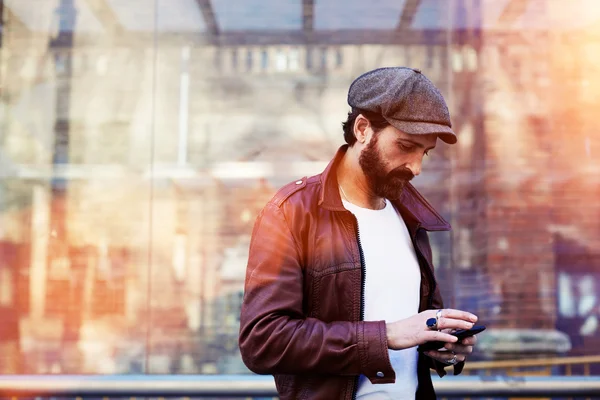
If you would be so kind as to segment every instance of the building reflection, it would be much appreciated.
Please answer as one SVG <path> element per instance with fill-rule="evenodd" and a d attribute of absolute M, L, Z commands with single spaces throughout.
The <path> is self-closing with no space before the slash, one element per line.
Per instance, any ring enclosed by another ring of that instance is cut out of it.
<path fill-rule="evenodd" d="M 255 217 L 277 188 L 296 178 L 320 172 L 342 141 L 340 124 L 348 111 L 345 99 L 349 83 L 360 73 L 379 66 L 406 65 L 421 68 L 449 100 L 459 144 L 453 148 L 439 146 L 415 183 L 455 226 L 452 235 L 432 234 L 439 280 L 449 305 L 477 312 L 495 340 L 517 331 L 515 343 L 484 345 L 475 358 L 510 358 L 520 351 L 519 334 L 540 333 L 535 340 L 543 342 L 529 356 L 597 354 L 600 212 L 596 201 L 600 188 L 599 140 L 594 131 L 600 88 L 600 8 L 583 1 L 568 2 L 523 0 L 385 1 L 376 6 L 330 0 L 276 2 L 129 0 L 3 0 L 0 60 L 1 97 L 0 166 L 0 373 L 246 373 L 237 351 L 238 318 L 249 238 Z"/>

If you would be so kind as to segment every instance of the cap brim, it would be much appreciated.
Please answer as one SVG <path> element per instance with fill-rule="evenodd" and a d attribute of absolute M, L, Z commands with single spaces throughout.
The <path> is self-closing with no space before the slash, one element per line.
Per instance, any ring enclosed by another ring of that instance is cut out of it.
<path fill-rule="evenodd" d="M 455 144 L 457 141 L 457 137 L 453 130 L 447 125 L 425 122 L 403 121 L 395 120 L 390 118 L 386 118 L 391 125 L 408 134 L 437 135 L 443 142 L 450 144 Z"/>

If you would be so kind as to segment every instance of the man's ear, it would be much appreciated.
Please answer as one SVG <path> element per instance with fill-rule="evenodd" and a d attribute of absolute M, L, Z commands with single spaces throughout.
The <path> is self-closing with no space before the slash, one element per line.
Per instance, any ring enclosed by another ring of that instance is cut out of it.
<path fill-rule="evenodd" d="M 368 132 L 371 128 L 370 121 L 361 114 L 359 114 L 356 118 L 354 125 L 354 134 L 358 142 L 363 143 L 367 140 Z"/>

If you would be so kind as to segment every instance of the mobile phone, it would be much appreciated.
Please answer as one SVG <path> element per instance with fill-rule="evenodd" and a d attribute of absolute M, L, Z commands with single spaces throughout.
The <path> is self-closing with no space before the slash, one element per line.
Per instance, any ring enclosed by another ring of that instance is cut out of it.
<path fill-rule="evenodd" d="M 478 325 L 480 326 L 475 326 L 470 329 L 464 329 L 458 330 L 452 333 L 451 334 L 457 337 L 459 342 L 464 339 L 484 331 L 486 327 L 482 325 Z M 433 341 L 431 342 L 427 342 L 419 346 L 417 349 L 420 352 L 428 351 L 433 350 L 437 350 L 443 347 L 447 343 L 440 341 Z"/>

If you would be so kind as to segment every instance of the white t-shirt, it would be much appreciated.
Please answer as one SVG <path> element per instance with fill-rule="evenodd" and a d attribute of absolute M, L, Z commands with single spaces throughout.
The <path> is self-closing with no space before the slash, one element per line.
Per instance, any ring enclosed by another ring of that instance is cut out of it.
<path fill-rule="evenodd" d="M 364 300 L 364 321 L 381 321 L 392 322 L 406 318 L 418 313 L 421 277 L 417 257 L 407 227 L 400 214 L 387 199 L 385 207 L 380 210 L 362 208 L 343 200 L 344 207 L 355 215 L 358 221 L 361 246 L 363 250 L 366 268 Z M 360 375 L 357 399 L 361 400 L 398 399 L 407 399 L 414 400 L 417 387 L 417 368 L 418 354 L 415 347 L 397 351 L 389 350 L 390 360 L 396 374 L 396 382 L 392 384 L 373 384 L 364 376 Z"/>

